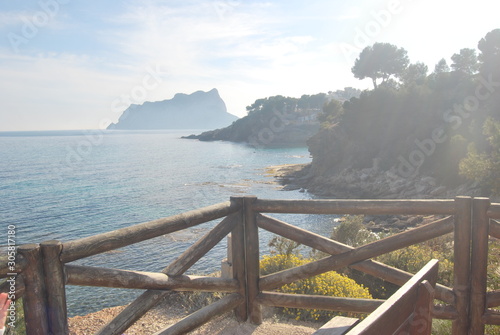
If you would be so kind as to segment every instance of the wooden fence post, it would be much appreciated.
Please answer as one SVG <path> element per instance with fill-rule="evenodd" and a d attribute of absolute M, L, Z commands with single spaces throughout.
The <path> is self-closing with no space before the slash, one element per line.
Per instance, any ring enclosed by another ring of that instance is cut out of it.
<path fill-rule="evenodd" d="M 237 306 L 234 310 L 236 319 L 240 322 L 246 321 L 248 317 L 247 300 L 247 295 L 245 255 L 245 235 L 244 216 L 243 203 L 245 198 L 239 197 L 231 197 L 231 201 L 239 203 L 243 206 L 240 214 L 240 221 L 236 226 L 231 233 L 232 271 L 233 278 L 237 280 L 239 284 L 239 288 L 238 293 L 245 298 L 245 302 Z"/>
<path fill-rule="evenodd" d="M 26 334 L 30 335 L 49 334 L 48 327 L 48 322 L 46 308 L 46 300 L 44 276 L 41 254 L 39 244 L 27 244 L 19 246 L 18 253 L 20 254 L 26 259 L 27 263 L 22 273 L 25 286 L 25 292 L 23 300 L 25 322 L 26 326 Z"/>
<path fill-rule="evenodd" d="M 261 305 L 255 300 L 260 291 L 259 284 L 260 277 L 259 256 L 259 244 L 258 227 L 256 221 L 256 214 L 253 209 L 253 205 L 258 198 L 254 196 L 244 196 L 245 238 L 246 271 L 247 285 L 247 299 L 250 322 L 254 324 L 262 324 L 262 318 Z"/>
<path fill-rule="evenodd" d="M 64 266 L 60 257 L 62 250 L 62 243 L 58 241 L 53 240 L 51 241 L 47 241 L 40 244 L 41 250 L 43 257 L 43 265 L 45 277 L 45 285 L 47 297 L 48 317 L 48 323 L 50 334 L 58 335 L 61 334 L 69 334 L 65 288 Z"/>
<path fill-rule="evenodd" d="M 472 197 L 455 197 L 456 211 L 454 218 L 455 222 L 454 237 L 454 281 L 453 290 L 455 297 L 455 306 L 459 316 L 453 322 L 452 333 L 456 335 L 468 335 L 469 320 L 468 313 L 469 313 L 470 291 L 470 267 L 471 258 L 470 253 L 471 243 Z"/>
<path fill-rule="evenodd" d="M 485 326 L 482 318 L 485 312 L 486 306 L 486 297 L 488 248 L 489 228 L 489 219 L 487 213 L 490 203 L 489 198 L 474 198 L 472 214 L 473 219 L 472 224 L 472 237 L 471 288 L 469 312 L 470 322 L 470 329 L 469 334 L 484 334 Z"/>

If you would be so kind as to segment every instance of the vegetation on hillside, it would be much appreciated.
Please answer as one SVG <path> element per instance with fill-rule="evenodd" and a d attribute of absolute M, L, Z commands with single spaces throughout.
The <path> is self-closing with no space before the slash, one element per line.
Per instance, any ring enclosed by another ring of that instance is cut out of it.
<path fill-rule="evenodd" d="M 499 155 L 500 139 L 500 29 L 495 29 L 478 42 L 478 50 L 465 48 L 451 56 L 451 66 L 442 58 L 436 65 L 433 72 L 429 74 L 427 66 L 422 63 L 410 63 L 405 50 L 386 43 L 377 43 L 364 49 L 352 68 L 353 75 L 358 79 L 371 78 L 375 89 L 363 92 L 359 98 L 353 98 L 343 103 L 332 101 L 325 103 L 321 117 L 322 129 L 308 142 L 314 165 L 322 168 L 312 169 L 318 173 L 334 175 L 345 169 L 363 169 L 372 167 L 375 159 L 380 163 L 379 167 L 385 171 L 393 168 L 403 177 L 420 174 L 435 177 L 444 185 L 457 185 L 471 179 L 485 186 L 484 195 L 500 194 Z"/>
<path fill-rule="evenodd" d="M 332 296 L 341 296 L 362 297 L 366 294 L 373 298 L 386 299 L 397 290 L 398 286 L 356 270 L 346 268 L 336 272 L 332 272 L 332 278 L 324 276 L 337 282 L 333 284 L 326 284 L 324 280 L 311 279 L 284 286 L 280 291 L 289 293 L 318 294 Z M 379 256 L 376 260 L 393 267 L 412 273 L 416 273 L 431 259 L 439 259 L 439 268 L 438 283 L 453 288 L 453 269 L 454 265 L 453 248 L 453 234 L 448 234 L 443 236 L 436 238 Z M 309 259 L 304 256 L 304 251 L 299 243 L 280 237 L 275 237 L 270 241 L 271 256 L 265 256 L 261 261 L 261 275 L 272 273 L 285 269 L 298 266 L 315 259 L 326 257 L 327 255 L 318 251 L 312 252 Z M 376 234 L 367 230 L 363 223 L 364 218 L 360 215 L 346 216 L 342 222 L 333 229 L 331 238 L 354 247 L 362 245 L 386 237 L 387 233 Z M 487 273 L 487 290 L 492 291 L 500 289 L 500 276 L 499 267 L 500 243 L 495 239 L 491 239 L 489 243 Z M 281 313 L 289 317 L 310 321 L 325 320 L 336 313 L 318 310 L 280 309 Z M 433 334 L 449 334 L 451 330 L 451 321 L 433 319 Z M 487 334 L 500 334 L 500 328 L 496 326 L 486 326 Z M 348 295 L 342 295 L 349 291 Z"/>
<path fill-rule="evenodd" d="M 372 299 L 368 289 L 359 284 L 354 280 L 336 272 L 332 271 L 282 286 L 278 291 L 285 293 L 316 295 L 339 297 L 344 297 Z M 306 264 L 313 260 L 305 257 L 299 253 L 297 247 L 300 245 L 295 242 L 279 237 L 270 241 L 271 255 L 263 257 L 260 263 L 260 274 L 264 275 L 276 272 Z M 336 315 L 345 315 L 345 313 L 315 309 L 279 308 L 279 312 L 283 315 L 297 320 L 326 322 Z"/>
<path fill-rule="evenodd" d="M 188 137 L 207 141 L 222 140 L 236 142 L 244 142 L 256 147 L 267 146 L 305 145 L 307 140 L 319 130 L 318 116 L 322 113 L 323 105 L 333 99 L 347 100 L 354 96 L 359 96 L 361 91 L 351 88 L 346 88 L 345 90 L 311 95 L 304 95 L 299 98 L 285 97 L 281 95 L 258 99 L 251 105 L 246 107 L 247 111 L 247 116 L 237 120 L 228 127 L 205 132 L 199 135 L 193 135 Z"/>

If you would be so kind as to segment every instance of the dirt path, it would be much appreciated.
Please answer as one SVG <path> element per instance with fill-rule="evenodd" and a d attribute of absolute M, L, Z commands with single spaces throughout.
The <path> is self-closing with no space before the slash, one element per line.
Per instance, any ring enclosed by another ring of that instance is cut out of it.
<path fill-rule="evenodd" d="M 281 320 L 275 316 L 272 309 L 267 309 L 264 313 L 264 322 L 258 326 L 247 323 L 238 323 L 234 318 L 232 313 L 228 313 L 206 324 L 200 328 L 189 333 L 189 334 L 196 335 L 208 334 L 213 335 L 262 335 L 266 334 L 277 335 L 308 335 L 313 333 L 321 325 L 315 323 Z M 169 305 L 168 301 L 164 301 L 145 315 L 128 330 L 123 334 L 130 335 L 140 335 L 153 334 L 169 325 L 173 324 L 186 316 L 186 312 L 181 308 Z M 110 308 L 83 316 L 77 316 L 69 319 L 70 335 L 84 335 L 93 334 L 121 311 L 125 306 Z"/>

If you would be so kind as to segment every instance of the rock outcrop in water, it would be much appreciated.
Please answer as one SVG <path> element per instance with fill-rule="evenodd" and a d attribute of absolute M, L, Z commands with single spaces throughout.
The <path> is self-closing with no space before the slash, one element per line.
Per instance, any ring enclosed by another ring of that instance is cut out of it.
<path fill-rule="evenodd" d="M 209 129 L 227 126 L 239 118 L 227 112 L 226 105 L 215 88 L 208 92 L 198 91 L 188 95 L 181 93 L 176 94 L 172 99 L 168 100 L 153 102 L 146 102 L 141 105 L 133 104 L 123 112 L 118 122 L 110 125 L 107 129 L 128 130 L 161 129 Z"/>

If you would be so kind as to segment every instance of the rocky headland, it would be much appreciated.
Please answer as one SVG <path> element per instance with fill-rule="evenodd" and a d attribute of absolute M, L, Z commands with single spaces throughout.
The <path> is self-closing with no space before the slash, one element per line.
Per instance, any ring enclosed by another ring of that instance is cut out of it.
<path fill-rule="evenodd" d="M 228 125 L 239 118 L 227 112 L 227 107 L 215 88 L 207 92 L 199 91 L 189 94 L 177 93 L 172 99 L 154 102 L 146 102 L 140 105 L 134 104 L 130 105 L 123 113 L 120 117 L 118 122 L 110 125 L 107 129 L 122 130 L 184 129 L 209 129 L 223 127 Z"/>
<path fill-rule="evenodd" d="M 254 147 L 276 147 L 305 146 L 309 138 L 318 133 L 320 126 L 318 117 L 321 113 L 323 104 L 328 100 L 328 95 L 320 93 L 312 96 L 303 95 L 300 99 L 282 96 L 275 96 L 257 100 L 251 105 L 247 107 L 247 115 L 224 128 L 207 131 L 197 135 L 195 134 L 185 137 L 189 139 L 197 139 L 201 141 L 228 141 L 240 143 L 246 143 Z"/>

